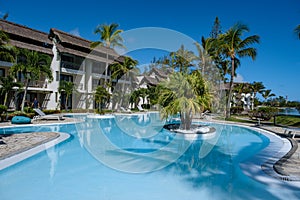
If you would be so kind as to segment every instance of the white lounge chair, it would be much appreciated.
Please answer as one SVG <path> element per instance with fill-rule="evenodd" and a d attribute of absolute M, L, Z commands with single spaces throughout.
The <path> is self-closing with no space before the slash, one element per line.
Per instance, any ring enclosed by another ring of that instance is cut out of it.
<path fill-rule="evenodd" d="M 41 110 L 37 108 L 33 110 L 39 115 L 35 117 L 34 120 L 42 119 L 47 120 L 63 120 L 63 116 L 60 114 L 51 114 L 47 115 Z"/>
<path fill-rule="evenodd" d="M 292 136 L 293 140 L 298 133 L 299 135 L 300 129 L 300 128 L 294 128 L 286 127 L 284 133 L 286 135 L 290 137 Z"/>
<path fill-rule="evenodd" d="M 131 113 L 131 110 L 129 109 L 125 109 L 124 107 L 120 107 L 121 111 L 125 113 Z"/>
<path fill-rule="evenodd" d="M 138 110 L 142 112 L 146 111 L 140 106 L 142 105 L 137 105 Z"/>

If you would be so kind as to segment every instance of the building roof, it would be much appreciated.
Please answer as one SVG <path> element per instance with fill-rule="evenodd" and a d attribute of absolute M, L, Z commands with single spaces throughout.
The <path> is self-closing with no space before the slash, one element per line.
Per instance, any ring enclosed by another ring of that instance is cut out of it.
<path fill-rule="evenodd" d="M 106 52 L 107 53 L 115 58 L 113 59 L 117 61 L 118 61 L 118 54 L 111 48 L 109 48 L 101 46 L 97 46 L 96 48 L 92 49 L 90 46 L 92 42 L 83 38 L 73 35 L 57 29 L 51 27 L 49 35 L 49 39 L 51 39 L 56 38 L 57 42 L 57 47 L 60 52 L 73 54 L 78 56 L 85 57 L 96 60 L 101 60 L 106 59 Z M 100 56 L 102 55 L 100 54 L 105 54 L 105 55 Z"/>
<path fill-rule="evenodd" d="M 167 78 L 168 77 L 167 73 L 155 67 L 154 67 L 150 70 L 149 74 L 153 73 L 152 72 L 159 76 L 159 77 L 163 78 Z"/>
<path fill-rule="evenodd" d="M 149 76 L 144 76 L 140 83 L 141 86 L 143 83 L 144 83 L 152 85 L 158 85 L 158 83 L 157 79 Z"/>
<path fill-rule="evenodd" d="M 9 35 L 11 45 L 21 48 L 24 48 L 37 51 L 40 52 L 49 54 L 53 54 L 51 49 L 52 47 L 52 43 L 49 39 L 47 33 L 36 30 L 28 27 L 4 20 L 0 19 L 0 29 Z M 24 42 L 25 40 L 29 42 Z"/>

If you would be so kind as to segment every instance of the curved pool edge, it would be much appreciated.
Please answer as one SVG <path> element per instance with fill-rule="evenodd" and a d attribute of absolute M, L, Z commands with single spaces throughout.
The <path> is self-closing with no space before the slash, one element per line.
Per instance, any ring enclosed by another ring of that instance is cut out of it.
<path fill-rule="evenodd" d="M 300 189 L 300 181 L 292 181 L 297 179 L 296 177 L 290 176 L 285 176 L 280 174 L 275 171 L 273 167 L 277 161 L 278 161 L 283 157 L 291 150 L 292 146 L 289 140 L 285 138 L 282 138 L 274 133 L 263 129 L 242 125 L 234 125 L 236 126 L 245 127 L 253 130 L 267 137 L 270 141 L 269 145 L 247 160 L 239 164 L 241 169 L 244 174 L 253 179 L 262 183 L 270 185 L 275 185 L 279 186 L 280 185 L 285 184 L 285 186 L 290 187 L 294 189 L 296 188 Z"/>
<path fill-rule="evenodd" d="M 0 160 L 0 170 L 2 170 L 9 167 L 37 154 L 50 148 L 56 145 L 65 141 L 70 138 L 70 134 L 61 132 L 59 132 L 59 136 L 56 138 L 47 142 L 34 147 L 27 150 L 19 153 L 7 158 Z"/>

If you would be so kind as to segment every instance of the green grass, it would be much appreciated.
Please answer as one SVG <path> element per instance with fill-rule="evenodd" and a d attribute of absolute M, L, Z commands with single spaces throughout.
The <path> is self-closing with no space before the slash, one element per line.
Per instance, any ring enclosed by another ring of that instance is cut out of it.
<path fill-rule="evenodd" d="M 289 126 L 300 127 L 300 117 L 286 116 L 277 116 L 276 119 L 276 124 L 280 125 Z"/>

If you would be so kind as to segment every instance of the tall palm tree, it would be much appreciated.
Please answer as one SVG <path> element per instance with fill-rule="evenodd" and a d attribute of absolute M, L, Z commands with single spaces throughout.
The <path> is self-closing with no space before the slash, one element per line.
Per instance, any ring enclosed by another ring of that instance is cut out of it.
<path fill-rule="evenodd" d="M 267 99 L 271 97 L 276 96 L 275 94 L 271 92 L 271 89 L 267 89 L 269 90 L 264 90 L 262 94 L 262 96 L 265 100 L 266 103 Z"/>
<path fill-rule="evenodd" d="M 103 105 L 108 102 L 111 95 L 103 86 L 98 86 L 96 89 L 94 96 L 95 100 L 95 102 L 99 104 L 99 107 L 98 107 L 101 114 L 103 113 Z"/>
<path fill-rule="evenodd" d="M 201 72 L 204 76 L 205 72 L 205 69 L 206 71 L 208 67 L 209 68 L 212 64 L 211 56 L 208 53 L 202 45 L 197 42 L 195 43 L 194 43 L 196 47 L 198 52 L 198 56 L 196 56 L 196 60 L 199 61 L 199 67 L 201 71 Z"/>
<path fill-rule="evenodd" d="M 121 38 L 120 34 L 124 31 L 120 29 L 118 29 L 118 26 L 120 25 L 113 23 L 108 25 L 106 24 L 98 25 L 93 33 L 101 35 L 100 36 L 100 40 L 95 42 L 93 42 L 91 43 L 91 47 L 94 48 L 99 45 L 104 46 L 109 48 L 118 47 L 124 48 L 122 36 Z"/>
<path fill-rule="evenodd" d="M 10 72 L 16 76 L 20 72 L 24 79 L 24 93 L 21 106 L 21 110 L 23 113 L 24 109 L 24 106 L 28 89 L 30 82 L 40 80 L 41 77 L 45 77 L 50 83 L 53 79 L 52 71 L 50 66 L 51 62 L 51 58 L 50 56 L 26 49 L 20 49 L 18 55 L 18 59 L 17 64 L 13 65 L 10 69 Z"/>
<path fill-rule="evenodd" d="M 21 88 L 22 86 L 23 85 L 19 82 L 15 82 L 14 79 L 14 77 L 13 77 L 9 75 L 10 76 L 4 77 L 0 77 L 1 87 L 1 92 L 2 96 L 4 93 L 4 101 L 3 105 L 6 105 L 7 101 L 7 99 L 9 92 L 11 92 L 15 86 L 16 87 Z"/>
<path fill-rule="evenodd" d="M 110 66 L 112 73 L 111 77 L 117 81 L 123 77 L 123 76 L 127 74 L 131 71 L 132 71 L 136 72 L 135 68 L 138 64 L 138 61 L 131 58 L 132 57 L 125 56 L 121 62 L 115 62 L 111 64 L 110 65 Z"/>
<path fill-rule="evenodd" d="M 14 55 L 16 50 L 15 49 L 13 46 L 9 45 L 9 37 L 4 31 L 0 30 L 0 60 L 6 61 L 9 62 L 14 62 L 15 60 Z"/>
<path fill-rule="evenodd" d="M 177 72 L 170 75 L 168 80 L 161 83 L 161 86 L 165 89 L 162 89 L 159 97 L 158 102 L 162 107 L 161 113 L 163 118 L 167 118 L 172 115 L 180 113 L 181 121 L 181 128 L 187 130 L 191 129 L 192 115 L 198 112 L 202 112 L 204 108 L 209 107 L 211 98 L 206 83 L 202 77 L 201 73 L 199 71 L 195 71 L 190 74 L 186 74 L 181 72 Z"/>
<path fill-rule="evenodd" d="M 76 86 L 73 82 L 65 81 L 60 81 L 60 84 L 58 88 L 58 92 L 61 93 L 65 93 L 66 97 L 65 102 L 65 107 L 67 111 L 68 109 L 68 105 L 67 107 L 69 98 L 74 92 L 77 92 L 76 87 Z"/>
<path fill-rule="evenodd" d="M 188 73 L 189 67 L 193 66 L 192 62 L 197 59 L 193 52 L 188 50 L 184 48 L 184 45 L 180 45 L 182 46 L 175 52 L 171 52 L 170 55 L 172 63 L 172 66 L 174 66 L 174 68 L 179 70 L 179 71 L 184 73 Z"/>
<path fill-rule="evenodd" d="M 295 33 L 300 40 L 300 23 L 294 30 Z"/>
<path fill-rule="evenodd" d="M 230 116 L 230 104 L 232 95 L 233 83 L 233 79 L 235 75 L 235 71 L 237 67 L 237 63 L 239 62 L 239 58 L 247 57 L 251 57 L 253 61 L 254 60 L 255 60 L 257 53 L 256 48 L 250 46 L 257 43 L 259 43 L 259 37 L 260 36 L 256 35 L 249 36 L 244 39 L 241 38 L 245 32 L 249 32 L 249 28 L 245 25 L 240 23 L 237 23 L 225 33 L 221 35 L 220 34 L 219 41 L 220 41 L 218 50 L 222 52 L 226 57 L 230 58 L 231 64 L 231 72 L 230 79 L 229 90 L 227 98 L 226 111 L 226 118 L 228 119 Z"/>
<path fill-rule="evenodd" d="M 126 92 L 125 85 L 125 79 L 128 78 L 132 79 L 135 78 L 137 71 L 135 67 L 137 66 L 138 62 L 138 61 L 131 58 L 132 57 L 125 56 L 121 62 L 115 62 L 110 65 L 110 66 L 112 73 L 111 77 L 112 79 L 113 84 L 112 85 L 112 92 L 113 92 L 117 84 L 122 77 L 124 80 L 122 84 L 121 93 L 123 96 Z M 122 105 L 123 98 L 121 97 L 120 105 Z"/>
<path fill-rule="evenodd" d="M 262 82 L 256 82 L 254 81 L 250 86 L 253 93 L 252 105 L 254 105 L 254 101 L 256 97 L 257 93 L 263 94 L 261 93 L 264 91 L 265 87 Z M 253 110 L 253 107 L 252 108 Z"/>

